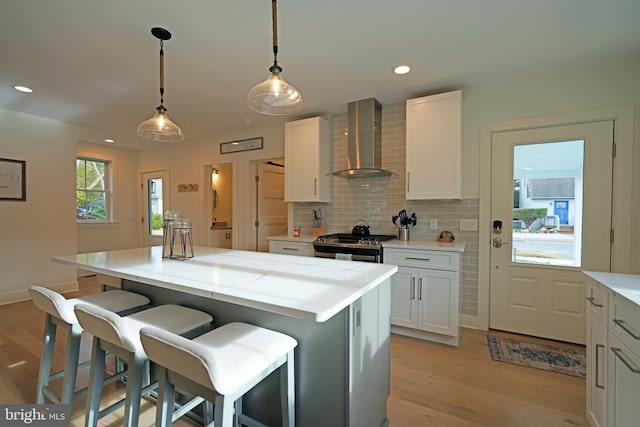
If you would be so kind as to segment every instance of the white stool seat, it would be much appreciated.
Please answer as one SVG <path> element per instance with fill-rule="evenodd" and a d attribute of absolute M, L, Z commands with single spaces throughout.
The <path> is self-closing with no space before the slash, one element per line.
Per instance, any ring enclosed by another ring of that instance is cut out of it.
<path fill-rule="evenodd" d="M 175 334 L 201 333 L 209 329 L 213 320 L 212 315 L 193 309 L 177 305 L 162 305 L 138 312 L 126 317 L 120 317 L 111 312 L 92 305 L 77 304 L 74 311 L 83 328 L 94 335 L 91 364 L 89 394 L 85 426 L 96 426 L 98 419 L 125 405 L 124 425 L 130 427 L 137 426 L 139 414 L 140 398 L 154 389 L 155 385 L 149 383 L 147 365 L 148 360 L 140 340 L 140 329 L 151 326 L 168 330 Z M 106 352 L 112 353 L 123 359 L 127 365 L 127 385 L 126 398 L 100 411 L 100 401 L 103 384 L 105 359 Z"/>
<path fill-rule="evenodd" d="M 144 328 L 140 331 L 142 343 L 149 359 L 165 370 L 160 374 L 159 404 L 156 425 L 161 426 L 171 425 L 171 418 L 168 414 L 169 408 L 173 406 L 173 388 L 176 383 L 195 394 L 203 388 L 195 386 L 191 391 L 188 383 L 193 383 L 212 391 L 215 396 L 215 426 L 227 427 L 231 425 L 234 404 L 236 415 L 242 421 L 242 413 L 242 396 L 271 373 L 281 367 L 281 391 L 283 402 L 283 426 L 293 426 L 295 422 L 294 411 L 294 370 L 293 350 L 298 344 L 294 338 L 278 332 L 244 323 L 235 322 L 223 326 L 191 340 L 154 328 Z"/>
<path fill-rule="evenodd" d="M 95 305 L 111 312 L 118 313 L 149 304 L 150 300 L 145 296 L 131 292 L 122 290 L 116 290 L 103 292 L 74 298 L 66 299 L 58 293 L 49 289 L 38 286 L 30 286 L 30 295 L 33 301 L 38 308 L 70 324 L 77 324 L 78 321 L 74 313 L 74 306 L 79 303 Z"/>
<path fill-rule="evenodd" d="M 58 293 L 49 289 L 39 286 L 31 286 L 29 291 L 34 304 L 45 313 L 44 340 L 37 389 L 36 403 L 41 404 L 45 403 L 45 397 L 58 404 L 71 404 L 72 400 L 84 394 L 88 390 L 84 388 L 75 392 L 75 385 L 78 367 L 80 343 L 82 331 L 74 312 L 75 304 L 82 303 L 97 306 L 118 313 L 125 313 L 135 311 L 150 303 L 149 299 L 142 295 L 131 292 L 120 290 L 105 292 L 74 298 L 66 299 Z M 64 370 L 57 372 L 50 372 L 55 348 L 56 331 L 58 326 L 68 331 L 68 339 Z M 63 377 L 62 392 L 58 394 L 49 387 L 51 380 Z"/>

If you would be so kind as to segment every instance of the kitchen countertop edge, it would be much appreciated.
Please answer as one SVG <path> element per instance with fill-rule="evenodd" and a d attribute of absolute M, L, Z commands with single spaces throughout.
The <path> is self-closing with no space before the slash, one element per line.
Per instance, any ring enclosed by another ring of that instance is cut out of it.
<path fill-rule="evenodd" d="M 401 241 L 397 239 L 389 241 L 383 243 L 383 248 L 410 249 L 415 249 L 434 250 L 456 252 L 464 252 L 466 244 L 462 243 L 455 243 L 453 242 L 449 243 L 433 241 Z"/>

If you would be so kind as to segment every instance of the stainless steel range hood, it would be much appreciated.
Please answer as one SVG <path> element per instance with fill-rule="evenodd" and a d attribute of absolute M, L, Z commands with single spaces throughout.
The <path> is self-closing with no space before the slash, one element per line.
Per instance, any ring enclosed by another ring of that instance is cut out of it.
<path fill-rule="evenodd" d="M 381 104 L 374 97 L 362 100 L 348 103 L 348 158 L 347 169 L 331 172 L 332 175 L 349 178 L 389 176 L 395 173 L 381 168 L 382 143 L 381 122 Z"/>

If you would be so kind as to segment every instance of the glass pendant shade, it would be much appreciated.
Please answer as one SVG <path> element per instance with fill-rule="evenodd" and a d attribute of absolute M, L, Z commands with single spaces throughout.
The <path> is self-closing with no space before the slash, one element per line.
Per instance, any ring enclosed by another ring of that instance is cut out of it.
<path fill-rule="evenodd" d="M 300 111 L 302 104 L 302 96 L 295 88 L 286 82 L 279 76 L 279 72 L 276 71 L 264 81 L 253 87 L 248 94 L 247 101 L 249 107 L 253 110 L 262 114 L 275 115 L 283 115 L 292 114 Z"/>
<path fill-rule="evenodd" d="M 151 118 L 141 123 L 137 129 L 137 135 L 143 138 L 157 141 L 168 142 L 179 142 L 184 140 L 183 130 L 170 120 L 166 113 L 166 110 L 162 107 L 158 107 L 158 112 Z"/>

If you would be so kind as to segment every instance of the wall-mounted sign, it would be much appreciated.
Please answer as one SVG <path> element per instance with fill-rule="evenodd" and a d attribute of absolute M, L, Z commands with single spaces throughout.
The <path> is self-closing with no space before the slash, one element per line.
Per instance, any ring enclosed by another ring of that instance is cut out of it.
<path fill-rule="evenodd" d="M 178 188 L 178 192 L 197 192 L 198 190 L 198 184 L 196 183 L 189 183 L 187 184 L 179 184 L 177 190 Z"/>
<path fill-rule="evenodd" d="M 7 200 L 26 201 L 26 161 L 9 159 L 0 159 L 0 200 Z"/>
<path fill-rule="evenodd" d="M 254 138 L 223 143 L 220 144 L 220 154 L 224 154 L 245 151 L 255 150 L 259 149 L 263 149 L 263 140 L 262 136 L 257 138 Z"/>

